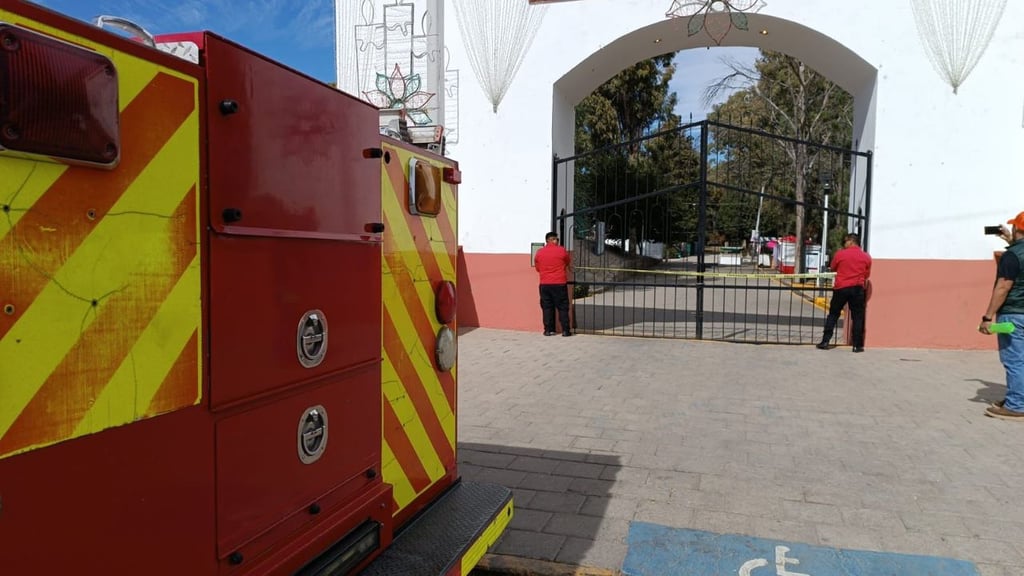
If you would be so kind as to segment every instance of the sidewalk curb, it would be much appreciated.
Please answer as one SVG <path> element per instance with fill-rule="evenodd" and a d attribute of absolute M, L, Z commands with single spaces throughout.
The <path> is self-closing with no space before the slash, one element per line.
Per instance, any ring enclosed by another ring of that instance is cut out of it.
<path fill-rule="evenodd" d="M 621 576 L 621 571 L 572 565 L 513 556 L 492 554 L 485 554 L 475 569 L 508 576 Z"/>

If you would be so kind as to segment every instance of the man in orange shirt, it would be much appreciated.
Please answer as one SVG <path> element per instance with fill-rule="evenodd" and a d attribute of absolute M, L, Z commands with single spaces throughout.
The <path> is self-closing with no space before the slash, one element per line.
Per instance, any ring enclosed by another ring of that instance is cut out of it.
<path fill-rule="evenodd" d="M 827 351 L 836 324 L 843 308 L 849 304 L 852 321 L 852 336 L 853 353 L 864 352 L 864 339 L 866 296 L 866 285 L 871 272 L 872 258 L 860 248 L 858 234 L 847 234 L 844 239 L 844 248 L 835 254 L 830 264 L 830 269 L 836 273 L 829 313 L 827 317 L 822 338 L 817 348 Z"/>
<path fill-rule="evenodd" d="M 568 275 L 571 265 L 571 258 L 567 251 L 558 244 L 558 235 L 550 231 L 545 238 L 547 244 L 537 252 L 534 259 L 535 267 L 539 275 L 540 284 L 539 289 L 545 336 L 551 336 L 556 334 L 555 325 L 555 310 L 557 309 L 563 336 L 567 337 L 572 335 L 569 322 L 569 301 L 567 287 Z"/>

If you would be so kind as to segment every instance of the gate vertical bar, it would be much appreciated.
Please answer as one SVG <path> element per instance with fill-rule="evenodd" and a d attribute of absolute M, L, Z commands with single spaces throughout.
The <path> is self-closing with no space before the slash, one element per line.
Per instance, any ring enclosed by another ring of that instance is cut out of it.
<path fill-rule="evenodd" d="M 549 231 L 555 231 L 556 229 L 558 198 L 558 171 L 559 159 L 557 154 L 554 154 L 552 161 L 552 180 L 551 184 L 552 188 L 551 218 Z"/>
<path fill-rule="evenodd" d="M 873 159 L 873 152 L 869 149 L 866 153 L 867 159 L 865 198 L 865 205 L 864 218 L 862 224 L 862 236 L 861 241 L 862 247 L 866 252 L 869 247 L 868 240 L 871 210 L 872 181 Z"/>
<path fill-rule="evenodd" d="M 705 258 L 706 230 L 707 202 L 708 156 L 709 152 L 708 141 L 709 124 L 707 120 L 701 123 L 699 191 L 698 208 L 697 257 L 698 280 L 696 286 L 696 339 L 703 339 L 704 309 L 704 296 L 706 263 Z"/>

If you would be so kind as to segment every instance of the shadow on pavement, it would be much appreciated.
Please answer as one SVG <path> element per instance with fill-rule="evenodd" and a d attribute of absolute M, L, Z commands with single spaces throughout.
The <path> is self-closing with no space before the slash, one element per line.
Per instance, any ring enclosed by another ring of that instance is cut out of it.
<path fill-rule="evenodd" d="M 698 321 L 696 309 L 670 309 L 639 305 L 601 305 L 576 301 L 577 316 L 588 321 L 587 328 L 597 330 L 603 330 L 622 327 L 640 323 L 669 323 L 694 324 Z M 828 313 L 822 312 L 809 315 L 784 314 L 772 311 L 760 313 L 750 312 L 730 312 L 706 310 L 703 315 L 704 322 L 782 327 L 808 326 L 820 330 Z M 839 324 L 841 330 L 842 319 Z"/>
<path fill-rule="evenodd" d="M 490 553 L 557 562 L 572 565 L 594 565 L 595 542 L 607 523 L 622 521 L 606 519 L 611 489 L 621 469 L 620 458 L 614 455 L 556 451 L 542 451 L 526 448 L 485 444 L 459 443 L 459 469 L 464 479 L 499 484 L 512 488 L 514 495 L 514 514 L 510 525 Z"/>
<path fill-rule="evenodd" d="M 969 401 L 987 404 L 1001 400 L 1005 397 L 1006 387 L 1004 383 L 998 383 L 980 379 L 974 378 L 964 380 L 967 382 L 974 382 L 983 386 L 976 391 L 975 397 L 969 399 Z"/>

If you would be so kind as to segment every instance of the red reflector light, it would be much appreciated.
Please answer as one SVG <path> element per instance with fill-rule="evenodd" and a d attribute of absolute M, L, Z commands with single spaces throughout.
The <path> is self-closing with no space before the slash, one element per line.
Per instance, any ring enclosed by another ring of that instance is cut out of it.
<path fill-rule="evenodd" d="M 457 185 L 462 183 L 462 175 L 461 171 L 453 167 L 445 167 L 443 170 L 443 177 L 444 181 L 448 183 Z"/>
<path fill-rule="evenodd" d="M 40 155 L 110 167 L 115 166 L 120 154 L 118 91 L 117 73 L 111 61 L 101 54 L 40 34 L 10 25 L 0 24 L 0 148 L 23 153 Z"/>
<path fill-rule="evenodd" d="M 443 324 L 447 324 L 451 322 L 455 319 L 457 306 L 456 289 L 455 284 L 450 281 L 444 281 L 438 286 L 436 300 L 436 312 L 438 320 Z"/>

